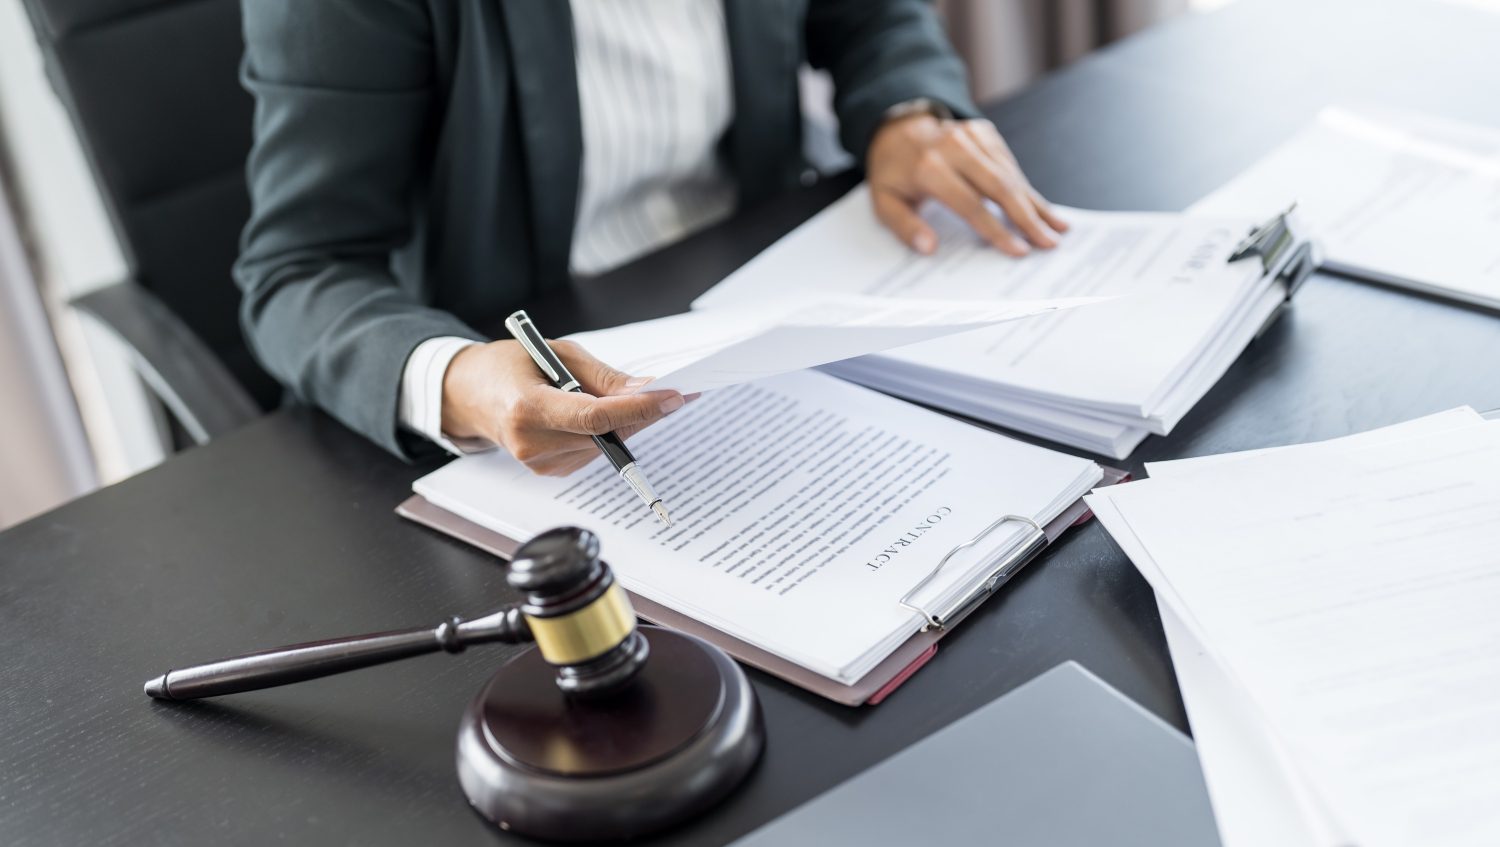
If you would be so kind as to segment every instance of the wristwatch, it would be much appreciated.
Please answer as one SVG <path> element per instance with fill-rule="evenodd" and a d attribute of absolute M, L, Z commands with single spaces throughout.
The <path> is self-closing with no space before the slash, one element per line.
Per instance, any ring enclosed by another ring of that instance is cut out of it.
<path fill-rule="evenodd" d="M 953 112 L 944 104 L 931 98 L 919 97 L 898 103 L 886 109 L 883 115 L 882 124 L 892 121 L 918 114 L 929 114 L 942 120 L 953 119 Z"/>

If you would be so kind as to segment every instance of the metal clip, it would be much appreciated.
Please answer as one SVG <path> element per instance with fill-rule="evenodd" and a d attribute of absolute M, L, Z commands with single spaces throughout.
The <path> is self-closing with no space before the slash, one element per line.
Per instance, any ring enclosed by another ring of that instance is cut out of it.
<path fill-rule="evenodd" d="M 1265 272 L 1270 273 L 1277 268 L 1283 252 L 1296 242 L 1288 220 L 1298 204 L 1294 202 L 1289 208 L 1252 230 L 1239 244 L 1227 261 L 1231 263 L 1252 255 L 1259 255 Z"/>
<path fill-rule="evenodd" d="M 921 614 L 926 622 L 922 630 L 941 629 L 958 623 L 1030 561 L 1036 553 L 1047 546 L 1048 540 L 1044 528 L 1036 521 L 1026 516 L 1004 515 L 972 538 L 950 550 L 931 571 L 900 599 L 900 606 Z M 1013 521 L 1027 524 L 1030 528 L 1019 545 L 1008 553 L 969 591 L 939 610 L 931 611 L 913 602 L 912 598 L 933 580 L 954 555 L 977 544 L 1003 524 Z"/>

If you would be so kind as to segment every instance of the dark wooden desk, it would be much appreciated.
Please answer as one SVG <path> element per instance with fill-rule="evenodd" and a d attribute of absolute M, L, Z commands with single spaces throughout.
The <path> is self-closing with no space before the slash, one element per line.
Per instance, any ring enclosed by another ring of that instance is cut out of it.
<path fill-rule="evenodd" d="M 509 599 L 495 561 L 398 520 L 390 511 L 427 467 L 404 467 L 315 412 L 275 413 L 244 430 L 0 535 L 0 843 L 11 845 L 178 843 L 482 844 L 504 840 L 468 810 L 454 777 L 451 746 L 460 709 L 507 653 L 501 647 L 423 659 L 283 689 L 188 706 L 161 706 L 142 697 L 140 683 L 172 665 L 291 641 L 433 621 L 448 613 L 478 612 Z M 1333 99 L 1371 101 L 1500 125 L 1500 18 L 1441 3 L 1242 1 L 1224 12 L 1167 24 L 1060 72 L 991 111 L 1039 187 L 1060 202 L 1108 208 L 1176 209 L 1224 180 Z M 859 711 L 834 706 L 756 674 L 771 738 L 767 756 L 747 786 L 713 815 L 663 838 L 662 844 L 724 844 L 1068 658 L 1080 662 L 1176 726 L 1186 726 L 1151 592 L 1098 526 L 1089 526 L 1063 543 L 965 624 L 933 662 L 884 705 Z M 1500 407 L 1500 317 L 1346 280 L 1323 276 L 1310 282 L 1291 314 L 1249 350 L 1171 437 L 1148 440 L 1131 463 L 1336 436 L 1457 405 Z M 598 326 L 671 312 L 848 187 L 837 181 L 761 209 L 536 309 L 549 328 Z"/>

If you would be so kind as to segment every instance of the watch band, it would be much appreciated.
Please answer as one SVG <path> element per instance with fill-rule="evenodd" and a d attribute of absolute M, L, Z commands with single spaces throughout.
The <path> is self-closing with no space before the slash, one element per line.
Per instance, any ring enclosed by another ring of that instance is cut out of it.
<path fill-rule="evenodd" d="M 886 109 L 883 115 L 883 123 L 919 114 L 929 114 L 940 119 L 946 120 L 954 117 L 952 112 L 944 103 L 925 97 L 919 97 L 900 102 Z"/>

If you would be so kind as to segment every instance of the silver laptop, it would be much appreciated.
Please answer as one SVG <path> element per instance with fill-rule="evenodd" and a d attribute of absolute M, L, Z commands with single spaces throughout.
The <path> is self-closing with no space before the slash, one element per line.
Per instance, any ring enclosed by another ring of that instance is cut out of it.
<path fill-rule="evenodd" d="M 1065 847 L 1136 845 L 1155 847 L 1214 847 L 1220 843 L 1195 750 L 1189 739 L 1072 661 L 1059 666 L 739 840 L 736 847 L 785 847 L 789 845 L 987 845 Z"/>

